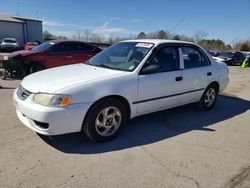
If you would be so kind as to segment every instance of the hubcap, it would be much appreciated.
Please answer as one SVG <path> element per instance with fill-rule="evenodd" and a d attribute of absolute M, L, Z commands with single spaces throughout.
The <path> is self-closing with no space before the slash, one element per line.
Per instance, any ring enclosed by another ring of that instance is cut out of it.
<path fill-rule="evenodd" d="M 205 100 L 204 100 L 206 108 L 207 107 L 211 107 L 213 104 L 215 100 L 216 96 L 216 92 L 214 88 L 210 88 L 210 90 L 209 88 L 205 95 Z"/>
<path fill-rule="evenodd" d="M 113 106 L 111 106 L 103 109 L 98 115 L 95 122 L 95 127 L 97 132 L 102 136 L 108 136 L 112 135 L 117 131 L 120 126 L 122 117 L 119 109 Z"/>

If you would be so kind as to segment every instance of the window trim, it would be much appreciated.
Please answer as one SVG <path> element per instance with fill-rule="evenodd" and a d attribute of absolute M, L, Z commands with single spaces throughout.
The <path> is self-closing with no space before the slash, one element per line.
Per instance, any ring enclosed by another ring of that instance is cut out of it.
<path fill-rule="evenodd" d="M 80 42 L 61 42 L 59 43 L 55 43 L 57 44 L 53 45 L 48 49 L 46 51 L 48 55 L 56 55 L 71 54 L 79 54 L 79 53 L 83 54 L 87 53 L 91 53 L 95 51 L 96 47 L 91 45 L 91 44 Z M 75 45 L 80 44 L 92 46 L 92 50 L 86 51 L 80 51 L 64 52 L 48 52 L 52 49 L 50 48 L 54 48 L 58 46 L 59 45 L 64 45 L 66 44 L 71 44 Z"/>
<path fill-rule="evenodd" d="M 184 70 L 193 69 L 200 68 L 204 67 L 211 66 L 211 62 L 210 60 L 205 53 L 199 46 L 193 45 L 183 45 L 179 47 L 181 48 L 180 49 L 182 53 L 182 48 L 194 48 L 192 49 L 196 50 L 203 55 L 206 60 L 207 60 L 208 64 L 208 65 L 201 66 L 197 67 L 185 68 L 185 66 L 183 57 L 182 55 L 183 64 L 183 68 Z"/>

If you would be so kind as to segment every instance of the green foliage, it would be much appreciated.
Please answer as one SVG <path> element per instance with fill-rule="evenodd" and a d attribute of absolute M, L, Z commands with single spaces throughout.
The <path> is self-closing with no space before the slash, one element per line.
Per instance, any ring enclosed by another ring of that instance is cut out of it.
<path fill-rule="evenodd" d="M 181 40 L 180 36 L 179 35 L 175 35 L 173 38 L 173 40 Z"/>
<path fill-rule="evenodd" d="M 208 50 L 227 50 L 231 49 L 231 46 L 230 45 L 226 45 L 222 40 L 218 39 L 214 40 L 216 39 L 209 40 L 207 39 L 203 39 L 197 43 L 199 44 L 199 45 Z"/>
<path fill-rule="evenodd" d="M 140 32 L 137 37 L 139 39 L 145 39 L 146 38 L 146 34 L 144 32 Z"/>
<path fill-rule="evenodd" d="M 43 39 L 45 40 L 49 40 L 57 38 L 49 32 L 48 31 L 44 31 L 43 34 Z"/>
<path fill-rule="evenodd" d="M 245 43 L 242 43 L 240 49 L 242 51 L 250 51 L 250 43 L 249 45 L 246 41 Z"/>
<path fill-rule="evenodd" d="M 167 37 L 167 33 L 165 31 L 161 30 L 160 30 L 157 35 L 157 38 L 160 39 L 166 39 Z"/>

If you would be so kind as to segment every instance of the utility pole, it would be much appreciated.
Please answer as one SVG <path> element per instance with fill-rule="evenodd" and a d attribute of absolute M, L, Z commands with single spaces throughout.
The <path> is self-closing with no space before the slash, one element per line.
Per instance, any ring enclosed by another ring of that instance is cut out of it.
<path fill-rule="evenodd" d="M 19 5 L 20 5 L 19 0 L 16 5 L 17 5 L 17 9 L 16 16 L 20 16 L 20 14 Z"/>

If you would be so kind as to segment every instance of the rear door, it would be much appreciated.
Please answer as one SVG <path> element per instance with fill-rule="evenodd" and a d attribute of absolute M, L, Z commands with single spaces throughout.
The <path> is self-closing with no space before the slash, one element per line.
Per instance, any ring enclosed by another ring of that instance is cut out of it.
<path fill-rule="evenodd" d="M 91 45 L 86 43 L 76 42 L 71 45 L 73 45 L 73 49 L 71 55 L 72 57 L 69 59 L 70 63 L 70 64 L 81 63 L 85 62 L 97 53 L 97 48 Z"/>
<path fill-rule="evenodd" d="M 199 47 L 193 45 L 189 45 L 187 46 L 181 46 L 180 48 L 182 59 L 184 65 L 183 76 L 183 80 L 185 84 L 184 86 L 186 91 L 189 92 L 185 95 L 186 99 L 185 97 L 186 102 L 194 102 L 199 101 L 204 91 L 208 85 L 208 84 L 212 82 L 213 75 L 214 73 L 210 61 L 206 55 Z"/>
<path fill-rule="evenodd" d="M 181 70 L 180 65 L 178 49 L 176 46 L 165 46 L 160 48 L 158 52 L 150 58 L 150 59 L 144 66 L 152 64 L 160 66 L 160 70 L 157 72 L 149 74 L 144 74 L 146 75 L 141 74 L 139 75 L 138 96 L 138 101 L 135 101 L 134 104 L 137 104 L 137 108 L 138 114 L 142 114 L 168 108 L 183 103 L 183 95 L 180 94 L 186 91 L 183 82 L 183 70 Z"/>

